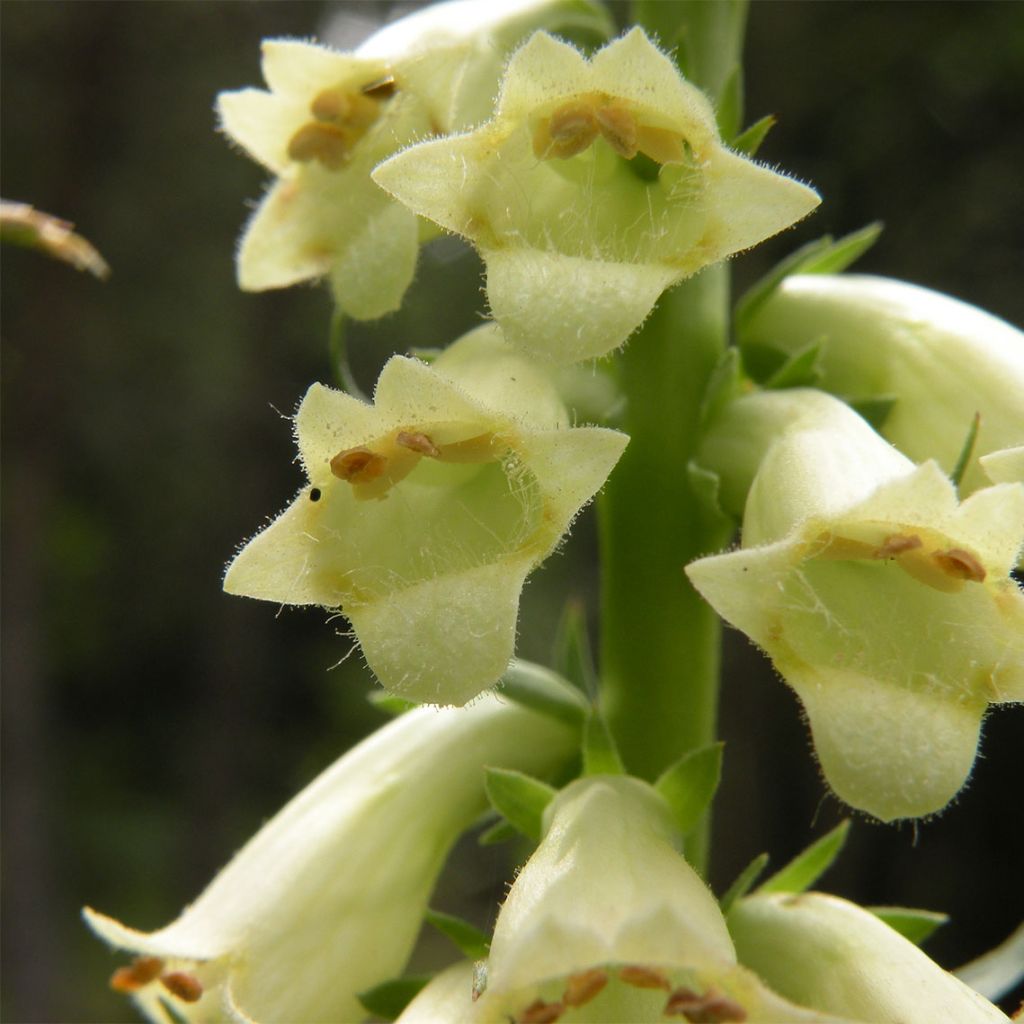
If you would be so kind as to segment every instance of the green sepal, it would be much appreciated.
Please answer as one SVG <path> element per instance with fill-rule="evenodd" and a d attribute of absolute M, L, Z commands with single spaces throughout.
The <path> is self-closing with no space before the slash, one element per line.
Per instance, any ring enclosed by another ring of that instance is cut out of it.
<path fill-rule="evenodd" d="M 720 899 L 720 905 L 723 914 L 727 914 L 736 901 L 746 895 L 769 861 L 769 853 L 763 852 L 755 857 L 744 869 Z"/>
<path fill-rule="evenodd" d="M 684 837 L 693 830 L 709 807 L 720 782 L 722 758 L 724 743 L 718 742 L 689 752 L 664 771 L 655 783 L 655 788 L 670 807 L 680 832 Z"/>
<path fill-rule="evenodd" d="M 515 770 L 494 768 L 486 768 L 485 773 L 485 790 L 492 807 L 508 821 L 516 830 L 535 842 L 540 840 L 543 831 L 542 822 L 544 811 L 557 792 L 553 787 L 537 779 Z"/>
<path fill-rule="evenodd" d="M 846 819 L 835 828 L 809 846 L 775 874 L 758 887 L 757 892 L 761 893 L 782 892 L 790 892 L 794 893 L 806 891 L 831 865 L 843 847 L 850 825 L 850 820 Z"/>
<path fill-rule="evenodd" d="M 506 820 L 502 818 L 492 824 L 481 833 L 477 841 L 479 846 L 484 847 L 498 845 L 518 837 L 520 833 Z"/>
<path fill-rule="evenodd" d="M 579 600 L 569 600 L 566 605 L 555 636 L 553 660 L 556 672 L 592 701 L 597 692 L 597 679 L 593 658 L 584 605 Z"/>
<path fill-rule="evenodd" d="M 720 499 L 720 490 L 721 480 L 719 474 L 703 467 L 693 459 L 687 463 L 686 471 L 689 484 L 695 499 L 695 510 L 703 513 L 703 524 L 706 529 L 723 529 L 735 523 L 733 517 L 723 509 Z"/>
<path fill-rule="evenodd" d="M 374 689 L 367 693 L 367 700 L 374 707 L 390 717 L 395 718 L 419 706 L 417 702 L 405 699 L 380 689 Z"/>
<path fill-rule="evenodd" d="M 716 109 L 716 118 L 721 137 L 726 140 L 735 140 L 739 136 L 743 115 L 743 74 L 741 64 L 735 63 L 725 81 Z M 734 149 L 739 148 L 733 141 L 728 144 Z"/>
<path fill-rule="evenodd" d="M 514 659 L 498 684 L 497 689 L 504 696 L 523 706 L 556 719 L 574 727 L 581 727 L 589 708 L 589 702 L 572 683 L 546 667 L 518 659 Z"/>
<path fill-rule="evenodd" d="M 897 400 L 897 395 L 881 394 L 875 396 L 844 399 L 851 408 L 873 427 L 876 431 L 880 431 Z"/>
<path fill-rule="evenodd" d="M 871 906 L 865 908 L 894 929 L 905 938 L 917 945 L 921 944 L 938 928 L 949 920 L 949 915 L 942 913 L 913 908 L 889 906 Z"/>
<path fill-rule="evenodd" d="M 777 122 L 775 115 L 765 115 L 748 127 L 734 138 L 730 144 L 731 148 L 750 157 L 754 157 L 771 129 Z"/>
<path fill-rule="evenodd" d="M 615 742 L 603 717 L 597 709 L 592 709 L 586 720 L 583 732 L 582 754 L 583 758 L 583 776 L 602 775 L 618 775 L 625 774 L 625 768 Z"/>
<path fill-rule="evenodd" d="M 959 488 L 964 474 L 971 460 L 974 451 L 981 420 L 981 412 L 975 412 L 966 436 L 963 447 L 951 472 L 950 477 L 954 485 Z"/>
<path fill-rule="evenodd" d="M 817 341 L 793 353 L 764 383 L 765 389 L 776 389 L 814 387 L 822 380 L 823 373 L 820 363 L 822 341 Z"/>
<path fill-rule="evenodd" d="M 469 922 L 457 916 L 434 910 L 428 909 L 425 915 L 425 921 L 452 941 L 466 958 L 474 960 L 485 958 L 488 954 L 490 946 L 489 938 L 484 932 Z"/>
<path fill-rule="evenodd" d="M 713 420 L 722 409 L 742 393 L 749 385 L 745 379 L 745 361 L 736 347 L 729 347 L 723 351 L 711 373 L 700 405 L 700 421 L 703 426 Z"/>
<path fill-rule="evenodd" d="M 357 994 L 357 998 L 369 1014 L 391 1021 L 400 1016 L 407 1006 L 432 978 L 432 975 L 416 975 L 386 981 L 369 989 L 362 993 Z"/>
<path fill-rule="evenodd" d="M 746 326 L 783 280 L 794 273 L 838 273 L 846 269 L 874 244 L 882 230 L 882 222 L 874 222 L 835 241 L 831 235 L 826 235 L 801 247 L 780 262 L 740 298 L 735 308 L 735 328 L 742 348 Z"/>

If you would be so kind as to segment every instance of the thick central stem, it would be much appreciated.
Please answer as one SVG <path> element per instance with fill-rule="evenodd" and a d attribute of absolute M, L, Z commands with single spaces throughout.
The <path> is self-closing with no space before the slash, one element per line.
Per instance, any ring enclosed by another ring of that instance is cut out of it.
<path fill-rule="evenodd" d="M 629 771 L 651 780 L 685 753 L 714 741 L 720 670 L 720 621 L 687 581 L 683 567 L 693 559 L 724 547 L 730 528 L 708 511 L 686 471 L 699 443 L 700 410 L 710 375 L 726 346 L 728 334 L 729 274 L 725 264 L 708 269 L 664 295 L 652 316 L 619 356 L 621 385 L 628 403 L 625 426 L 631 441 L 601 500 L 602 582 L 602 704 Z M 640 0 L 634 4 L 635 19 L 668 46 L 679 45 L 692 79 L 718 102 L 739 62 L 745 9 L 744 1 Z M 710 831 L 707 819 L 687 840 L 686 856 L 699 871 L 706 872 Z"/>
<path fill-rule="evenodd" d="M 654 314 L 621 355 L 621 382 L 629 404 L 625 428 L 632 439 L 601 500 L 603 562 L 602 703 L 629 771 L 651 780 L 684 753 L 714 740 L 719 670 L 720 623 L 716 615 L 689 584 L 683 567 L 698 556 L 721 549 L 728 539 L 728 528 L 708 513 L 692 486 L 686 468 L 697 446 L 700 406 L 709 376 L 725 345 L 729 273 L 725 265 L 711 268 L 664 296 Z"/>

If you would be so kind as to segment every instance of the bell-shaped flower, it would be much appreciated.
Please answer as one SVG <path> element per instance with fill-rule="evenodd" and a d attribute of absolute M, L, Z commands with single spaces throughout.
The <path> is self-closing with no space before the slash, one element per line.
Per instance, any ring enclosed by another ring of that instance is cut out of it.
<path fill-rule="evenodd" d="M 510 59 L 494 119 L 469 133 L 421 143 L 394 156 L 375 170 L 373 179 L 417 213 L 472 241 L 486 262 L 488 300 L 509 341 L 552 363 L 569 363 L 605 354 L 620 345 L 644 320 L 665 288 L 786 228 L 812 210 L 820 200 L 813 190 L 729 150 L 720 139 L 711 103 L 637 27 L 587 60 L 577 49 L 539 32 Z"/>
<path fill-rule="evenodd" d="M 546 834 L 537 850 L 519 873 L 499 914 L 486 966 L 486 983 L 473 986 L 468 968 L 461 964 L 440 975 L 407 1007 L 400 1024 L 425 1024 L 429 1021 L 532 1024 L 579 1021 L 788 1021 L 828 1021 L 840 1019 L 795 1005 L 770 991 L 753 973 L 738 965 L 726 924 L 714 896 L 682 856 L 670 810 L 651 785 L 623 776 L 593 776 L 576 781 L 556 796 L 545 813 Z"/>
<path fill-rule="evenodd" d="M 994 1005 L 935 963 L 920 949 L 869 911 L 841 898 L 817 892 L 756 894 L 737 901 L 728 913 L 728 924 L 740 961 L 781 994 L 805 1006 L 875 1024 L 1006 1024 L 1008 1018 Z"/>
<path fill-rule="evenodd" d="M 498 765 L 534 773 L 549 773 L 570 757 L 578 740 L 574 731 L 551 718 L 488 695 L 468 709 L 413 709 L 379 730 L 343 756 L 268 822 L 175 922 L 153 933 L 138 932 L 90 909 L 84 912 L 90 927 L 112 946 L 136 954 L 137 960 L 113 974 L 112 986 L 131 995 L 148 1019 L 155 1022 L 214 1022 L 336 1024 L 363 1019 L 357 994 L 401 972 L 413 947 L 434 883 L 454 840 L 485 809 L 484 767 Z"/>
<path fill-rule="evenodd" d="M 456 0 L 430 7 L 382 29 L 350 54 L 291 39 L 265 40 L 262 67 L 269 91 L 250 88 L 220 94 L 216 103 L 223 131 L 278 178 L 246 227 L 238 253 L 238 280 L 244 290 L 259 291 L 328 275 L 335 301 L 344 312 L 358 319 L 375 318 L 397 308 L 413 276 L 421 231 L 416 217 L 373 184 L 369 173 L 379 161 L 414 140 L 461 128 L 489 115 L 507 52 L 535 27 L 557 25 L 567 17 L 600 28 L 603 20 L 586 4 L 569 5 L 565 0 L 522 0 L 493 4 Z"/>
<path fill-rule="evenodd" d="M 625 446 L 626 435 L 602 428 L 571 428 L 549 377 L 508 348 L 494 325 L 483 325 L 452 346 L 430 366 L 411 358 L 392 357 L 381 372 L 372 406 L 317 384 L 310 388 L 294 417 L 299 453 L 309 481 L 286 511 L 246 545 L 229 567 L 223 585 L 228 592 L 288 604 L 311 604 L 341 610 L 349 619 L 371 669 L 386 688 L 405 697 L 428 702 L 462 704 L 499 680 L 513 652 L 519 597 L 527 574 L 556 547 L 576 513 L 600 488 Z"/>
<path fill-rule="evenodd" d="M 803 703 L 825 779 L 842 800 L 883 820 L 922 816 L 941 810 L 966 782 L 975 758 L 981 722 L 989 704 L 1024 700 L 1024 595 L 1010 574 L 1024 539 L 1024 485 L 994 484 L 959 503 L 952 483 L 933 461 L 916 468 L 845 404 L 818 391 L 794 390 L 758 393 L 733 401 L 713 427 L 702 456 L 706 465 L 722 474 L 722 494 L 740 496 L 748 485 L 741 549 L 700 559 L 686 568 L 698 592 L 727 620 L 762 647 Z"/>
<path fill-rule="evenodd" d="M 748 320 L 740 340 L 745 344 L 768 346 L 789 355 L 820 341 L 820 386 L 847 399 L 895 398 L 880 431 L 916 463 L 935 458 L 947 473 L 955 468 L 977 414 L 980 419 L 971 457 L 960 484 L 965 496 L 991 480 L 979 460 L 995 451 L 1024 445 L 1024 333 L 987 312 L 943 294 L 905 282 L 873 276 L 811 274 L 788 276 Z"/>

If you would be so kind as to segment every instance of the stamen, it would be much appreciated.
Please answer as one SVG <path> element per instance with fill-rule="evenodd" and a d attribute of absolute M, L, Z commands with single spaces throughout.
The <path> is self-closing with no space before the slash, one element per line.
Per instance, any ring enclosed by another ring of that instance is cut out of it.
<path fill-rule="evenodd" d="M 533 138 L 533 153 L 540 159 L 568 159 L 586 150 L 596 138 L 599 130 L 591 104 L 578 101 L 572 101 L 555 110 L 549 117 L 538 125 Z"/>
<path fill-rule="evenodd" d="M 355 140 L 350 133 L 330 121 L 314 121 L 302 126 L 292 137 L 288 145 L 288 155 L 290 159 L 304 163 L 317 160 L 330 170 L 339 170 L 347 161 L 351 153 Z"/>
<path fill-rule="evenodd" d="M 566 1006 L 575 1007 L 584 1005 L 593 999 L 606 985 L 608 981 L 608 975 L 606 971 L 600 968 L 596 968 L 574 975 L 569 978 L 561 1000 Z"/>
<path fill-rule="evenodd" d="M 203 987 L 200 981 L 193 975 L 183 972 L 173 972 L 161 976 L 160 980 L 164 987 L 173 995 L 185 1002 L 192 1003 L 196 1002 L 202 997 Z"/>
<path fill-rule="evenodd" d="M 954 578 L 976 582 L 983 582 L 986 577 L 986 570 L 977 557 L 967 550 L 956 548 L 951 548 L 944 551 L 937 551 L 932 554 L 933 559 L 942 571 L 947 575 Z"/>
<path fill-rule="evenodd" d="M 680 987 L 671 993 L 663 1011 L 664 1015 L 675 1015 L 682 1016 L 693 1024 L 729 1024 L 746 1021 L 747 1017 L 745 1008 L 726 996 L 710 988 L 703 996 L 686 987 Z"/>
<path fill-rule="evenodd" d="M 628 160 L 638 155 L 637 138 L 638 127 L 634 115 L 624 107 L 606 106 L 599 109 L 595 115 L 602 135 L 616 153 Z"/>
<path fill-rule="evenodd" d="M 374 480 L 382 475 L 387 465 L 387 458 L 364 447 L 359 447 L 341 451 L 330 460 L 331 473 L 340 479 L 353 484 L 364 483 Z"/>
<path fill-rule="evenodd" d="M 159 976 L 164 966 L 163 961 L 156 957 L 136 957 L 129 966 L 123 966 L 114 971 L 109 983 L 112 990 L 122 993 L 132 993 L 141 989 Z"/>
<path fill-rule="evenodd" d="M 634 965 L 622 967 L 619 971 L 619 976 L 622 981 L 635 987 L 646 989 L 663 989 L 667 991 L 671 988 L 670 982 L 664 973 L 656 969 L 643 966 Z"/>
<path fill-rule="evenodd" d="M 397 444 L 419 454 L 435 458 L 440 457 L 440 451 L 434 444 L 430 437 L 423 433 L 402 431 L 397 434 L 396 439 Z"/>
<path fill-rule="evenodd" d="M 922 547 L 922 540 L 917 534 L 895 534 L 885 538 L 881 546 L 876 549 L 874 557 L 880 559 L 884 559 L 896 557 L 904 553 Z"/>
<path fill-rule="evenodd" d="M 396 80 L 393 75 L 388 74 L 363 86 L 360 91 L 365 96 L 378 100 L 382 100 L 390 98 L 394 95 L 397 90 L 397 85 Z"/>
<path fill-rule="evenodd" d="M 562 1003 L 548 1003 L 536 998 L 521 1014 L 515 1018 L 515 1024 L 554 1024 L 561 1016 L 565 1008 Z"/>

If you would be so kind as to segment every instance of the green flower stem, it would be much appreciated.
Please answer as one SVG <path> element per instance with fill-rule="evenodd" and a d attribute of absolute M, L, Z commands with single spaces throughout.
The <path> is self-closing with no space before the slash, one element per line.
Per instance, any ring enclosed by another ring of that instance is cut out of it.
<path fill-rule="evenodd" d="M 666 294 L 648 321 L 618 357 L 621 383 L 628 405 L 624 427 L 632 439 L 600 502 L 602 557 L 602 705 L 629 771 L 652 780 L 681 755 L 714 741 L 720 669 L 720 621 L 687 581 L 683 567 L 698 556 L 721 549 L 728 540 L 729 526 L 708 513 L 686 470 L 698 444 L 701 404 L 710 374 L 724 350 L 728 337 L 729 271 L 724 264 L 707 269 Z M 695 15 L 686 34 L 689 58 L 700 74 L 697 84 L 714 93 L 737 62 L 741 45 L 743 4 L 703 3 L 636 3 L 636 19 L 670 45 L 680 38 L 680 19 Z M 687 856 L 698 871 L 706 871 L 710 832 L 708 816 L 687 838 Z M 714 30 L 703 23 L 712 10 L 732 28 L 730 34 Z"/>
<path fill-rule="evenodd" d="M 728 269 L 719 265 L 670 292 L 621 356 L 621 382 L 629 403 L 625 428 L 632 439 L 601 500 L 603 620 L 602 641 L 602 704 L 628 770 L 651 781 L 682 754 L 714 741 L 720 662 L 720 619 L 688 583 L 683 566 L 703 554 L 721 549 L 728 540 L 729 528 L 706 512 L 687 475 L 687 464 L 697 445 L 700 404 L 709 375 L 724 347 L 727 321 Z M 687 851 L 693 865 L 703 871 L 708 839 L 707 823 L 692 832 Z"/>

